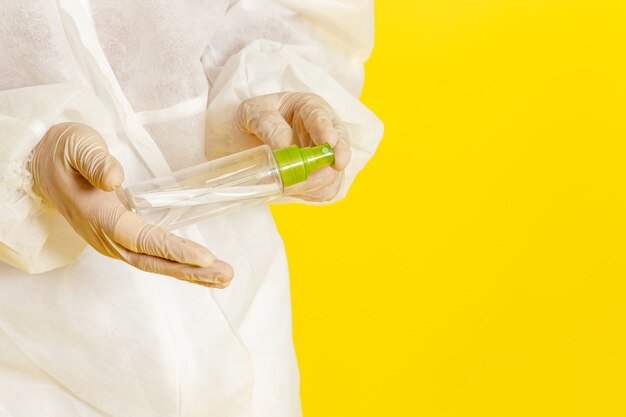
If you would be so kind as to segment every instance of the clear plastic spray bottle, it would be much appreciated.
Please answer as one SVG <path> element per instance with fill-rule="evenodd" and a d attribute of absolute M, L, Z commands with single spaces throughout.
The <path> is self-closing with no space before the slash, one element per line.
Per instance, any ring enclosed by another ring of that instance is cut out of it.
<path fill-rule="evenodd" d="M 126 206 L 152 224 L 171 229 L 260 204 L 266 203 L 282 195 L 286 187 L 306 181 L 307 177 L 321 167 L 328 166 L 335 162 L 331 145 L 325 144 L 315 147 L 303 148 L 293 145 L 273 151 L 268 145 L 263 145 L 178 171 L 169 175 L 144 181 L 118 190 L 118 195 Z"/>

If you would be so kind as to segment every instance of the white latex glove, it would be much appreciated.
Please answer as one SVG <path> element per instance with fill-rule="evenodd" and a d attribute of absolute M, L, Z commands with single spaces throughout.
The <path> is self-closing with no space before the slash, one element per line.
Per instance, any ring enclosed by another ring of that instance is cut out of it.
<path fill-rule="evenodd" d="M 335 163 L 329 167 L 322 168 L 309 176 L 306 182 L 288 187 L 284 194 L 310 201 L 327 201 L 333 199 L 339 191 L 343 177 L 343 171 L 349 163 L 351 152 L 347 130 L 332 108 L 319 96 L 306 92 L 283 92 L 251 98 L 242 102 L 237 111 L 233 126 L 233 138 L 236 148 L 244 149 L 260 145 L 259 141 L 269 145 L 273 150 L 294 144 L 303 147 L 315 146 L 327 143 L 332 146 L 335 157 Z"/>
<path fill-rule="evenodd" d="M 203 247 L 147 223 L 137 215 L 125 208 L 112 190 L 120 186 L 124 178 L 123 169 L 117 160 L 109 154 L 105 141 L 95 130 L 88 126 L 74 123 L 62 123 L 51 127 L 35 147 L 30 167 L 33 178 L 33 188 L 45 202 L 59 211 L 78 234 L 101 254 L 124 261 L 142 270 L 169 276 L 208 287 L 225 288 L 233 277 L 233 270 L 229 265 L 216 259 L 213 254 Z"/>

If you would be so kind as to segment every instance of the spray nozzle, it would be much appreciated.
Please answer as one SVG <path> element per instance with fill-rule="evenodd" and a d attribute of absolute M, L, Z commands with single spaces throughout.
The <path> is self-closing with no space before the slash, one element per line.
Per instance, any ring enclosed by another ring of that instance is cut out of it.
<path fill-rule="evenodd" d="M 279 171 L 281 175 L 284 188 L 305 181 L 309 175 L 321 168 L 330 165 L 334 163 L 334 156 L 332 148 L 329 144 L 324 144 L 319 146 L 300 148 L 296 145 L 292 145 L 273 151 L 274 155 L 278 164 Z"/>

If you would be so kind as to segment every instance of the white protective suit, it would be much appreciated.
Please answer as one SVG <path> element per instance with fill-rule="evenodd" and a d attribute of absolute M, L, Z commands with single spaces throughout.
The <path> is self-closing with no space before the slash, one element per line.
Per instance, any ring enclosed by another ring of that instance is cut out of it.
<path fill-rule="evenodd" d="M 289 281 L 283 246 L 267 207 L 262 206 L 173 231 L 197 242 L 234 267 L 235 278 L 226 290 L 211 289 L 142 271 L 101 255 L 86 245 L 55 210 L 45 206 L 33 192 L 25 163 L 33 147 L 52 124 L 72 120 L 90 125 L 104 136 L 113 155 L 123 164 L 128 184 L 231 152 L 228 137 L 237 106 L 246 98 L 282 91 L 311 91 L 323 97 L 346 124 L 351 138 L 352 158 L 340 193 L 333 201 L 344 197 L 353 178 L 373 154 L 382 134 L 382 124 L 358 100 L 363 78 L 363 64 L 372 49 L 372 2 L 351 0 L 193 0 L 177 1 L 0 0 L 0 261 L 0 390 L 0 416 L 127 417 L 157 416 L 292 417 L 300 415 L 299 378 L 292 340 Z"/>

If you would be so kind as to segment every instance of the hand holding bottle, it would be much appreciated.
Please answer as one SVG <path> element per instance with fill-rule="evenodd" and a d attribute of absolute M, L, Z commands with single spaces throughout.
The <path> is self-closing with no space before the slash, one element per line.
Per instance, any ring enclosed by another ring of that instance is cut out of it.
<path fill-rule="evenodd" d="M 233 139 L 238 142 L 238 146 L 242 149 L 260 145 L 259 140 L 276 150 L 294 144 L 303 147 L 315 146 L 327 143 L 331 145 L 336 161 L 329 167 L 322 168 L 308 177 L 307 181 L 288 188 L 284 194 L 310 201 L 328 201 L 335 197 L 339 191 L 343 177 L 343 171 L 349 163 L 351 153 L 347 130 L 330 106 L 320 97 L 312 93 L 300 92 L 285 92 L 249 98 L 239 106 L 233 125 Z"/>
<path fill-rule="evenodd" d="M 226 288 L 233 276 L 232 267 L 218 260 L 204 247 L 149 224 L 126 208 L 112 191 L 120 186 L 124 178 L 122 167 L 116 159 L 109 154 L 105 141 L 97 132 L 88 126 L 74 123 L 61 123 L 50 128 L 35 148 L 30 166 L 35 192 L 41 196 L 44 202 L 58 210 L 78 234 L 99 252 L 107 256 L 122 260 L 142 270 L 170 276 L 209 287 Z"/>

